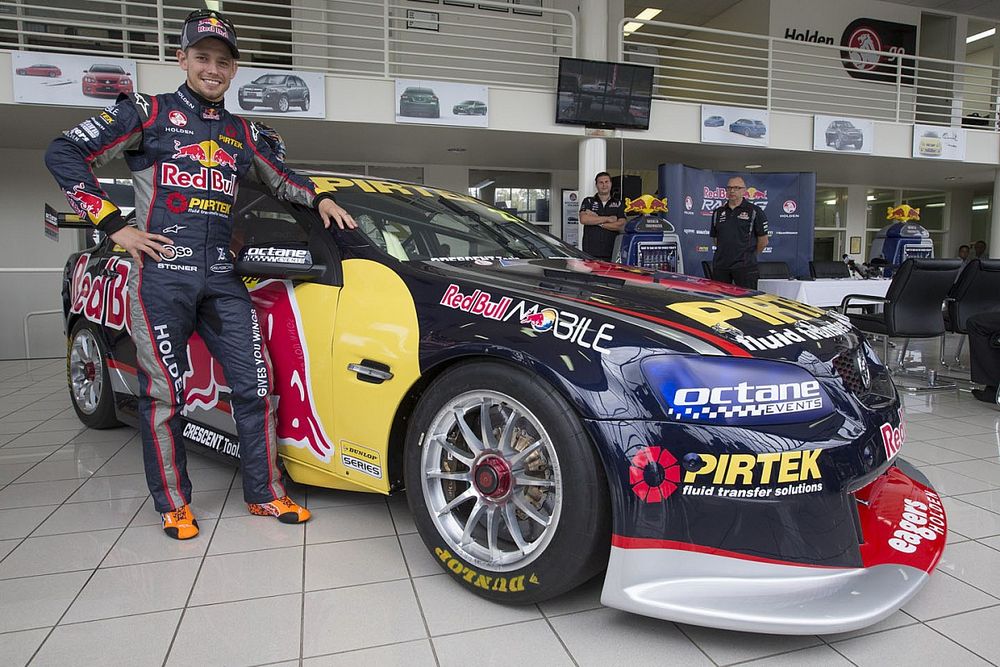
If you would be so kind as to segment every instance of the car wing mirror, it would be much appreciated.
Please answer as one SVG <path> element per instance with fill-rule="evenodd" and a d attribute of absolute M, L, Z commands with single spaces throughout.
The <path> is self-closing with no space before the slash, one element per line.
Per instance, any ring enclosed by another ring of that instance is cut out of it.
<path fill-rule="evenodd" d="M 243 248 L 238 255 L 234 269 L 238 275 L 251 277 L 285 279 L 309 281 L 321 277 L 326 271 L 326 265 L 314 263 L 311 253 L 308 249 L 302 247 L 275 245 L 250 245 Z"/>

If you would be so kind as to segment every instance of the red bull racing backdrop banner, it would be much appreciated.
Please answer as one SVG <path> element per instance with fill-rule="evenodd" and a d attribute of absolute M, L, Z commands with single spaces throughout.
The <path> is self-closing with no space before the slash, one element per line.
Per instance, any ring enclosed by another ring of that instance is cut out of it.
<path fill-rule="evenodd" d="M 671 219 L 680 238 L 683 264 L 688 274 L 701 275 L 701 261 L 713 261 L 714 241 L 709 237 L 712 212 L 727 202 L 725 186 L 728 179 L 737 176 L 744 178 L 747 184 L 746 199 L 761 208 L 767 216 L 770 234 L 769 245 L 759 257 L 759 261 L 785 261 L 792 275 L 808 275 L 808 261 L 812 258 L 814 233 L 815 174 L 807 172 L 749 174 L 698 169 L 680 164 L 660 164 L 659 169 L 659 194 L 679 204 L 671 207 Z"/>

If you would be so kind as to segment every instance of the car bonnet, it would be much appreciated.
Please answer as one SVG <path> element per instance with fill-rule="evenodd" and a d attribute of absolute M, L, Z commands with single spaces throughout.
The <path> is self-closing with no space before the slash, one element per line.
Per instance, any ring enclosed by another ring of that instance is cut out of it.
<path fill-rule="evenodd" d="M 818 361 L 824 366 L 845 349 L 858 346 L 858 335 L 842 315 L 773 295 L 685 275 L 651 271 L 594 260 L 568 259 L 527 260 L 492 258 L 464 258 L 460 260 L 433 260 L 419 263 L 422 269 L 440 276 L 440 300 L 451 285 L 458 285 L 462 293 L 483 290 L 494 300 L 509 297 L 606 320 L 643 330 L 648 341 L 650 333 L 662 340 L 665 348 L 702 354 L 765 358 L 809 365 Z"/>

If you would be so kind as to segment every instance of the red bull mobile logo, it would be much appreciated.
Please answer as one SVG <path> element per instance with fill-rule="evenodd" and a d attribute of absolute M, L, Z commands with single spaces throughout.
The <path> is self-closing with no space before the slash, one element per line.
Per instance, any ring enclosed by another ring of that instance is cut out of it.
<path fill-rule="evenodd" d="M 547 308 L 537 312 L 528 314 L 521 319 L 520 323 L 530 325 L 534 331 L 543 332 L 548 331 L 554 327 L 558 317 L 558 313 L 553 309 Z"/>

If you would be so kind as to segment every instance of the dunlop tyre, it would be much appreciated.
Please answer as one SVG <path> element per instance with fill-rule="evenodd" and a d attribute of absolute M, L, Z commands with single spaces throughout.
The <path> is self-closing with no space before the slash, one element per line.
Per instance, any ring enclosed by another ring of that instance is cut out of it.
<path fill-rule="evenodd" d="M 578 587 L 606 567 L 610 547 L 611 513 L 608 482 L 593 445 L 575 412 L 559 393 L 542 380 L 512 366 L 490 362 L 475 362 L 460 365 L 442 374 L 421 397 L 408 429 L 404 456 L 407 497 L 417 529 L 432 558 L 461 586 L 481 597 L 505 604 L 531 604 L 551 598 Z M 527 408 L 548 434 L 557 458 L 562 482 L 561 510 L 550 540 L 521 568 L 514 562 L 506 569 L 494 569 L 463 557 L 440 531 L 431 516 L 430 502 L 424 496 L 422 455 L 428 428 L 450 400 L 467 393 L 477 391 L 498 393 L 509 397 Z"/>
<path fill-rule="evenodd" d="M 68 387 L 74 409 L 81 422 L 91 429 L 107 429 L 121 426 L 121 422 L 117 419 L 113 394 L 107 362 L 109 356 L 100 332 L 96 327 L 81 317 L 73 326 L 67 350 L 67 377 Z M 71 368 L 71 355 L 74 343 L 80 337 L 89 334 L 96 344 L 100 360 L 101 388 L 98 398 L 96 408 L 88 412 L 79 404 L 72 387 Z"/>

